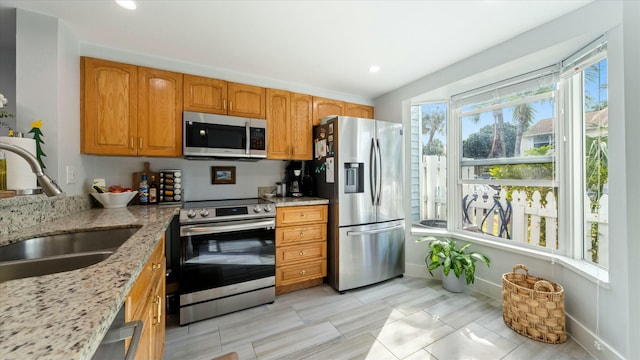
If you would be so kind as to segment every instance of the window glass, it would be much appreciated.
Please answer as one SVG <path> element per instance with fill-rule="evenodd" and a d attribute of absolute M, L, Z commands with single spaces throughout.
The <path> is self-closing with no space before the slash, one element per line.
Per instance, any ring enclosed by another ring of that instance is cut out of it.
<path fill-rule="evenodd" d="M 606 58 L 585 68 L 578 76 L 582 77 L 584 85 L 583 90 L 583 145 L 584 161 L 583 184 L 586 194 L 584 211 L 585 231 L 584 246 L 584 259 L 608 268 L 608 64 Z"/>
<path fill-rule="evenodd" d="M 518 84 L 500 89 L 502 96 L 497 96 L 487 93 L 484 100 L 462 106 L 459 111 L 461 142 L 460 177 L 462 200 L 462 217 L 463 229 L 524 244 L 558 250 L 557 232 L 558 222 L 557 216 L 558 184 L 556 180 L 556 103 L 557 83 L 540 86 L 538 81 L 528 81 L 529 87 L 523 90 L 524 84 Z M 518 90 L 510 92 L 510 88 Z"/>
<path fill-rule="evenodd" d="M 446 184 L 447 178 L 446 155 L 446 128 L 448 108 L 447 103 L 434 103 L 419 104 L 412 106 L 412 115 L 417 126 L 418 138 L 418 166 L 420 206 L 420 220 L 423 225 L 439 227 L 446 227 L 447 211 L 447 189 Z M 442 220 L 436 222 L 432 220 Z"/>

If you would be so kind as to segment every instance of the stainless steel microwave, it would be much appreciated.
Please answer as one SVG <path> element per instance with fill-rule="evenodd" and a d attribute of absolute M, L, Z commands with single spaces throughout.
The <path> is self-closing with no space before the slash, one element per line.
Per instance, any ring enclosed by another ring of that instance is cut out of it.
<path fill-rule="evenodd" d="M 267 144 L 266 133 L 266 120 L 261 119 L 245 118 L 183 111 L 183 156 L 187 158 L 209 157 L 214 158 L 240 158 L 257 160 L 266 158 L 266 148 Z"/>

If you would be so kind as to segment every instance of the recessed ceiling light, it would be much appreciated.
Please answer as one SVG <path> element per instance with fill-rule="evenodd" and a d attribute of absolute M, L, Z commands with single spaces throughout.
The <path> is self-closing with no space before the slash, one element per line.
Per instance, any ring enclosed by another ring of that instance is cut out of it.
<path fill-rule="evenodd" d="M 374 73 L 379 72 L 381 68 L 379 67 L 381 66 L 374 65 L 369 67 L 369 72 Z"/>
<path fill-rule="evenodd" d="M 137 7 L 134 1 L 132 0 L 115 0 L 116 3 L 122 7 L 129 10 L 135 10 Z"/>

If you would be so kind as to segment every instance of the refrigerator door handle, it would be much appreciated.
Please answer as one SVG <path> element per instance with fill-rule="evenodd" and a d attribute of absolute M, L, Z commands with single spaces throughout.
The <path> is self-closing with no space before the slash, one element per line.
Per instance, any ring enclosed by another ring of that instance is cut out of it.
<path fill-rule="evenodd" d="M 375 139 L 371 139 L 369 170 L 370 187 L 372 207 L 376 205 L 377 191 L 377 179 L 378 177 L 376 167 L 374 162 L 377 156 Z"/>
<path fill-rule="evenodd" d="M 384 228 L 366 231 L 347 231 L 347 236 L 356 236 L 369 235 L 381 233 L 391 231 L 396 229 L 401 228 L 405 225 L 401 224 L 398 224 L 393 226 Z"/>
<path fill-rule="evenodd" d="M 380 204 L 382 180 L 382 158 L 379 141 L 380 140 L 376 139 L 376 146 L 377 154 L 376 152 L 377 162 L 377 178 L 376 183 L 377 187 L 376 192 L 376 201 L 375 205 L 379 206 Z"/>

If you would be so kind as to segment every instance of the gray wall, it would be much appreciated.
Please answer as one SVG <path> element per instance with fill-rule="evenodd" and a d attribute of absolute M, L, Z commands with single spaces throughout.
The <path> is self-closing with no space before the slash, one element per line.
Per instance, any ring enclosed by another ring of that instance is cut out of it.
<path fill-rule="evenodd" d="M 624 35 L 623 39 L 623 3 L 619 1 L 595 2 L 562 17 L 380 97 L 375 102 L 376 116 L 388 118 L 402 116 L 405 124 L 409 124 L 409 105 L 411 101 L 448 99 L 454 94 L 482 86 L 549 65 L 561 60 L 604 33 L 608 33 L 610 112 L 610 203 L 617 205 L 610 208 L 610 235 L 612 256 L 608 284 L 601 283 L 599 289 L 596 281 L 572 267 L 553 262 L 546 256 L 532 256 L 498 247 L 474 244 L 473 248 L 487 253 L 493 259 L 491 268 L 479 267 L 475 289 L 495 297 L 500 298 L 501 274 L 510 271 L 515 264 L 525 263 L 531 272 L 564 284 L 569 331 L 582 345 L 600 359 L 631 358 L 640 353 L 637 342 L 639 331 L 632 329 L 639 320 L 638 311 L 631 304 L 638 304 L 637 281 L 633 282 L 629 276 L 631 267 L 639 253 L 637 242 L 637 231 L 631 228 L 633 214 L 637 212 L 637 205 L 627 204 L 627 199 L 638 199 L 637 179 L 640 175 L 637 158 L 638 151 L 638 81 L 638 24 L 640 16 L 636 2 L 625 2 Z M 416 245 L 413 236 L 407 240 L 407 273 L 428 276 L 423 261 L 425 251 L 424 244 Z M 603 351 L 596 350 L 593 346 L 595 338 L 604 343 Z M 596 323 L 599 319 L 599 337 L 596 336 Z M 632 250 L 634 255 L 618 256 Z"/>

